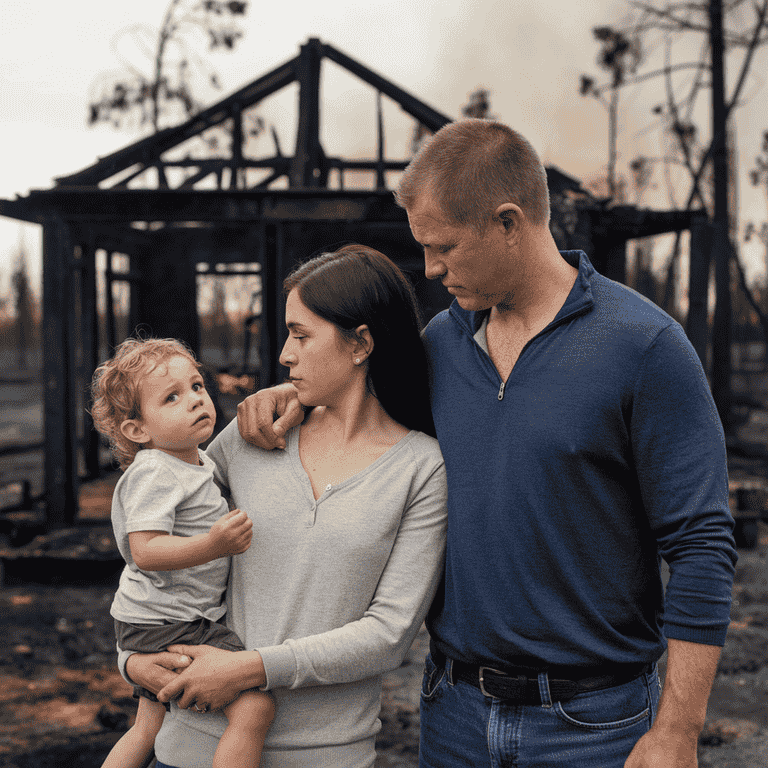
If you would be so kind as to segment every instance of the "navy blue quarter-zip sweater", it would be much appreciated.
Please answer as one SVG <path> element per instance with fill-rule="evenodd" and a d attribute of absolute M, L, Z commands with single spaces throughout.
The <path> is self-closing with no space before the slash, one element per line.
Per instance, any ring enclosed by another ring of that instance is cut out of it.
<path fill-rule="evenodd" d="M 665 637 L 722 646 L 729 620 L 731 586 L 736 558 L 728 500 L 726 457 L 723 433 L 701 365 L 679 324 L 639 294 L 598 274 L 582 252 L 562 253 L 579 271 L 573 290 L 553 322 L 526 344 L 505 383 L 475 336 L 487 313 L 464 311 L 457 302 L 434 318 L 423 333 L 432 368 L 433 415 L 448 475 L 448 540 L 445 576 L 428 618 L 428 629 L 439 648 L 450 658 L 502 668 L 516 664 L 584 666 L 657 660 L 665 646 Z M 671 573 L 665 601 L 660 574 L 660 556 L 668 562 Z"/>

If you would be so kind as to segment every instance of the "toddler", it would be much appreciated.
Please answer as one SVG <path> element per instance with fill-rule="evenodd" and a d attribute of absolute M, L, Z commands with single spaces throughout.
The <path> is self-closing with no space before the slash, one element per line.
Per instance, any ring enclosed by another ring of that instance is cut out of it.
<path fill-rule="evenodd" d="M 243 511 L 230 510 L 214 481 L 213 464 L 198 447 L 213 434 L 216 414 L 196 360 L 184 343 L 171 339 L 129 339 L 118 346 L 115 356 L 96 369 L 92 385 L 92 415 L 96 429 L 107 437 L 124 473 L 117 483 L 112 501 L 112 520 L 118 547 L 126 562 L 111 609 L 119 648 L 142 653 L 162 652 L 171 644 L 209 645 L 232 651 L 245 650 L 242 641 L 223 624 L 225 594 L 231 557 L 249 549 L 253 523 Z M 267 730 L 274 716 L 273 697 L 262 691 L 247 690 L 223 709 L 229 723 L 215 753 L 213 768 L 257 768 Z M 135 724 L 114 746 L 102 768 L 142 768 L 149 760 L 167 708 L 150 691 L 137 687 L 134 694 L 140 700 Z M 195 710 L 206 713 L 209 704 L 196 701 Z"/>

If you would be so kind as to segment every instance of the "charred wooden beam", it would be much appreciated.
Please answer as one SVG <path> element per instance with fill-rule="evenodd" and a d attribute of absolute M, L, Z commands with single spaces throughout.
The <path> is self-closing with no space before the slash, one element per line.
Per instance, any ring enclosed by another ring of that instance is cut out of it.
<path fill-rule="evenodd" d="M 279 219 L 292 220 L 406 220 L 405 212 L 396 206 L 391 192 L 363 190 L 275 190 L 263 189 L 241 190 L 126 190 L 59 187 L 43 191 L 31 191 L 27 198 L 29 210 L 36 210 L 40 216 L 56 214 L 70 222 L 89 222 L 96 226 L 107 221 L 120 222 L 159 221 L 248 222 Z"/>
<path fill-rule="evenodd" d="M 349 159 L 325 156 L 324 161 L 329 167 L 356 170 L 376 170 L 382 162 L 386 170 L 403 170 L 408 164 L 410 160 Z M 180 160 L 170 161 L 164 164 L 165 169 L 176 168 L 195 168 L 211 173 L 231 165 L 231 160 L 224 158 L 187 158 Z M 275 156 L 270 158 L 254 159 L 243 159 L 240 164 L 241 168 L 261 169 L 271 168 L 285 172 L 289 171 L 291 159 L 281 156 Z M 121 181 L 121 185 L 116 185 L 111 189 L 119 189 L 125 186 Z M 141 169 L 142 173 L 147 169 Z"/>
<path fill-rule="evenodd" d="M 712 237 L 712 227 L 706 215 L 699 215 L 693 218 L 691 229 L 689 281 L 689 307 L 686 322 L 686 333 L 698 355 L 703 367 L 707 371 L 707 351 L 709 339 L 708 316 L 708 299 L 711 265 Z"/>
<path fill-rule="evenodd" d="M 377 189 L 382 190 L 386 188 L 385 175 L 385 147 L 382 102 L 382 96 L 380 90 L 377 93 L 377 146 L 376 183 Z"/>
<path fill-rule="evenodd" d="M 76 513 L 78 497 L 75 441 L 74 437 L 73 404 L 76 400 L 71 389 L 72 384 L 70 350 L 70 292 L 68 263 L 73 249 L 68 224 L 58 216 L 48 216 L 45 222 L 43 233 L 43 311 L 45 319 L 43 327 L 44 432 L 46 445 L 44 475 L 46 502 L 46 525 L 49 530 L 71 526 Z"/>
<path fill-rule="evenodd" d="M 280 334 L 279 329 L 280 321 L 279 308 L 283 303 L 281 294 L 282 282 L 282 257 L 284 250 L 284 233 L 282 225 L 276 222 L 266 224 L 261 240 L 260 259 L 263 268 L 262 281 L 262 321 L 259 338 L 261 362 L 262 366 L 260 386 L 266 386 L 273 383 L 278 383 L 280 350 L 279 343 Z"/>
<path fill-rule="evenodd" d="M 187 178 L 182 183 L 178 188 L 184 190 L 193 188 L 196 183 L 209 176 L 215 169 L 206 167 L 199 170 L 198 172 Z"/>
<path fill-rule="evenodd" d="M 235 101 L 232 106 L 232 139 L 230 169 L 230 178 L 229 187 L 232 189 L 237 189 L 245 186 L 245 178 L 243 173 L 242 183 L 239 177 L 240 176 L 243 160 L 243 136 L 242 113 L 241 105 Z"/>
<path fill-rule="evenodd" d="M 125 253 L 129 255 L 138 249 L 150 248 L 156 242 L 154 232 L 129 226 L 110 224 L 97 225 L 86 222 L 78 223 L 71 223 L 71 229 L 73 240 L 80 243 L 91 243 L 94 250 L 103 249 Z"/>
<path fill-rule="evenodd" d="M 118 183 L 113 186 L 116 188 L 128 188 L 129 183 L 149 170 L 153 166 L 141 165 L 134 169 L 132 173 L 122 178 Z"/>
<path fill-rule="evenodd" d="M 165 170 L 165 166 L 161 163 L 154 164 L 157 168 L 159 188 L 164 189 L 168 189 L 170 188 Z"/>
<path fill-rule="evenodd" d="M 438 130 L 452 120 L 448 117 L 426 105 L 420 100 L 376 73 L 362 64 L 328 44 L 322 44 L 322 51 L 325 56 L 346 69 L 396 102 L 409 114 L 433 132 Z"/>
<path fill-rule="evenodd" d="M 267 186 L 272 183 L 286 174 L 286 170 L 278 169 L 271 174 L 253 187 L 256 189 L 269 187 Z"/>
<path fill-rule="evenodd" d="M 109 250 L 106 255 L 105 284 L 105 318 L 106 340 L 109 350 L 113 350 L 117 344 L 115 315 L 114 304 L 114 297 L 112 287 L 113 278 L 114 274 L 112 270 L 112 259 L 113 253 Z"/>
<path fill-rule="evenodd" d="M 0 198 L 0 216 L 11 218 L 16 220 L 39 224 L 43 222 L 38 212 L 28 207 L 27 203 L 23 200 L 9 200 Z"/>
<path fill-rule="evenodd" d="M 298 123 L 295 154 L 291 164 L 289 183 L 291 187 L 316 187 L 320 186 L 322 152 L 319 139 L 320 97 L 319 91 L 322 45 L 316 37 L 311 39 L 301 47 L 296 67 L 299 92 Z"/>
<path fill-rule="evenodd" d="M 295 80 L 298 57 L 294 58 L 213 106 L 202 111 L 181 125 L 165 129 L 100 159 L 97 163 L 73 174 L 56 178 L 56 183 L 61 186 L 78 185 L 95 185 L 136 164 L 151 165 L 158 161 L 163 153 L 229 118 L 232 112 L 232 105 L 237 104 L 242 110 L 251 107 Z"/>
<path fill-rule="evenodd" d="M 81 241 L 82 279 L 82 291 L 80 312 L 82 320 L 81 341 L 83 350 L 82 361 L 85 377 L 88 382 L 99 363 L 99 326 L 97 306 L 96 253 L 96 235 L 89 230 Z M 84 461 L 87 478 L 99 477 L 100 469 L 99 451 L 100 437 L 94 427 L 89 408 L 84 411 Z"/>
<path fill-rule="evenodd" d="M 649 237 L 661 234 L 690 229 L 692 218 L 701 211 L 658 211 L 639 209 L 634 206 L 617 206 L 607 209 L 592 207 L 584 210 L 590 219 L 593 237 L 609 237 L 613 240 Z"/>

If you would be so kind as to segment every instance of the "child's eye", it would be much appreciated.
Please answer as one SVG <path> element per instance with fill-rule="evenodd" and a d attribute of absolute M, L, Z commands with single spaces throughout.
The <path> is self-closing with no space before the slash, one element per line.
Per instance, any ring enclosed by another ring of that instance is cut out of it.
<path fill-rule="evenodd" d="M 193 391 L 197 392 L 205 389 L 203 382 L 197 382 L 192 385 L 192 387 Z"/>
<path fill-rule="evenodd" d="M 176 402 L 178 399 L 178 394 L 174 393 L 172 393 L 166 398 L 166 402 Z"/>

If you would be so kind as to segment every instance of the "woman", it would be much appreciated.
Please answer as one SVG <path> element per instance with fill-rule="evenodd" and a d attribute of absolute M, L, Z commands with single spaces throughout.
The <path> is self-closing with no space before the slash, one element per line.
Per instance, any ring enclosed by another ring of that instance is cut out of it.
<path fill-rule="evenodd" d="M 234 421 L 207 448 L 219 479 L 229 490 L 234 504 L 254 520 L 251 549 L 233 559 L 227 614 L 228 624 L 243 640 L 247 651 L 229 652 L 202 646 L 174 646 L 170 650 L 192 658 L 192 664 L 162 689 L 170 674 L 156 665 L 177 666 L 178 655 L 130 656 L 125 669 L 132 680 L 160 693 L 161 700 L 178 697 L 155 740 L 159 767 L 208 768 L 226 720 L 218 710 L 244 689 L 260 687 L 276 696 L 276 715 L 262 755 L 262 768 L 325 766 L 362 768 L 374 765 L 382 673 L 399 666 L 423 620 L 441 574 L 444 546 L 446 493 L 443 461 L 433 431 L 429 406 L 426 360 L 420 338 L 420 323 L 413 291 L 400 270 L 381 253 L 363 246 L 347 246 L 301 265 L 285 282 L 287 339 L 280 358 L 303 405 L 313 407 L 303 423 L 286 434 L 286 451 L 267 452 L 243 442 Z"/>

